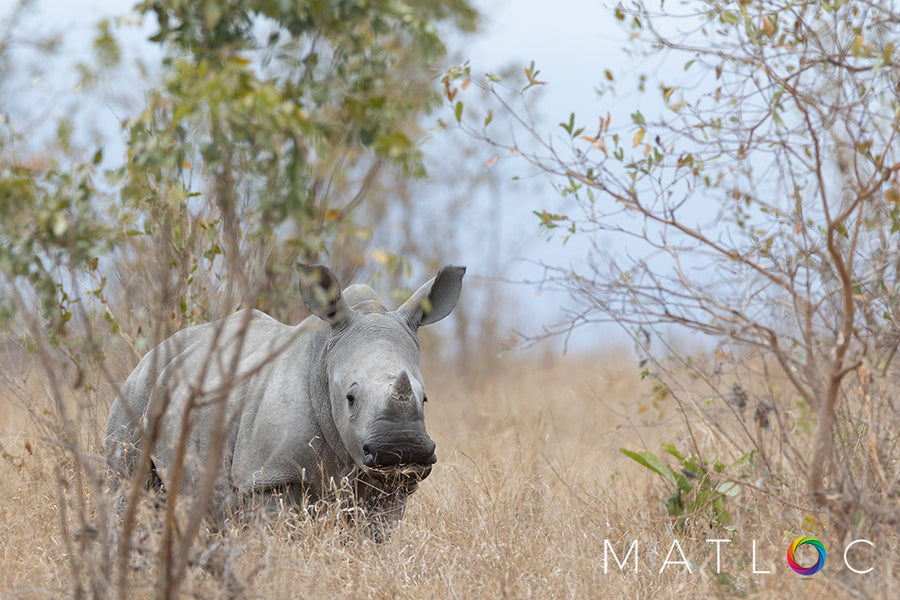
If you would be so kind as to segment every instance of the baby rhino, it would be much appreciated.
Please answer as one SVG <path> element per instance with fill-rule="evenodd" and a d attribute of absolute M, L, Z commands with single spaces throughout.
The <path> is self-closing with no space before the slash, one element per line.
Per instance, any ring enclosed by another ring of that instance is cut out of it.
<path fill-rule="evenodd" d="M 465 267 L 445 266 L 395 311 L 383 310 L 370 287 L 356 284 L 342 291 L 333 273 L 324 266 L 300 268 L 300 295 L 313 315 L 294 327 L 285 325 L 257 310 L 244 310 L 222 320 L 183 329 L 150 351 L 126 380 L 112 405 L 107 426 L 106 449 L 112 488 L 121 494 L 121 482 L 132 477 L 147 452 L 151 462 L 143 465 L 158 486 L 187 495 L 211 497 L 211 516 L 222 519 L 234 508 L 273 505 L 276 498 L 297 506 L 335 500 L 345 491 L 380 536 L 401 518 L 407 497 L 436 463 L 435 444 L 425 429 L 423 407 L 426 397 L 419 362 L 418 327 L 439 321 L 451 312 L 458 301 Z"/>

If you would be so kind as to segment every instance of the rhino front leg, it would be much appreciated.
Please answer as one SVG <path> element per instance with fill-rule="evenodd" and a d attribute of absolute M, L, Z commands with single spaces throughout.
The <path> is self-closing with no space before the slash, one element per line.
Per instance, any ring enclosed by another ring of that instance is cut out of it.
<path fill-rule="evenodd" d="M 404 515 L 407 500 L 411 491 L 404 488 L 400 488 L 389 493 L 385 493 L 367 501 L 364 510 L 364 521 L 363 525 L 366 535 L 376 542 L 380 543 L 388 540 Z"/>

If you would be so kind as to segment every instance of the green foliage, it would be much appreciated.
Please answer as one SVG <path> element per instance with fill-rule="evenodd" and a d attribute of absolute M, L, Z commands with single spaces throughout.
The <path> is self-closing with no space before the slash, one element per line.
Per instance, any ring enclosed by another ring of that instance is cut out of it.
<path fill-rule="evenodd" d="M 701 518 L 711 524 L 727 530 L 733 530 L 728 524 L 731 516 L 726 508 L 727 498 L 736 496 L 740 491 L 739 486 L 722 475 L 728 467 L 714 458 L 711 463 L 693 455 L 684 455 L 671 444 L 663 444 L 665 451 L 676 459 L 681 468 L 680 472 L 674 470 L 667 465 L 655 454 L 649 451 L 635 452 L 621 448 L 621 452 L 642 466 L 660 475 L 668 485 L 672 492 L 664 503 L 668 515 L 675 519 L 674 525 L 677 532 L 683 533 L 690 520 Z M 746 456 L 730 466 L 734 467 L 746 460 Z"/>
<path fill-rule="evenodd" d="M 53 331 L 62 331 L 73 315 L 67 302 L 78 302 L 76 289 L 103 279 L 112 263 L 125 285 L 125 311 L 137 315 L 132 286 L 145 286 L 141 296 L 152 307 L 180 317 L 171 326 L 208 318 L 212 295 L 232 289 L 231 307 L 243 297 L 277 312 L 290 285 L 296 261 L 314 259 L 334 246 L 353 247 L 365 238 L 352 219 L 381 164 L 399 164 L 408 176 L 423 174 L 416 119 L 439 99 L 427 67 L 445 53 L 438 26 L 446 22 L 466 31 L 474 29 L 476 14 L 466 1 L 384 2 L 285 2 L 278 0 L 148 0 L 137 5 L 138 12 L 155 17 L 158 28 L 151 39 L 164 49 L 162 79 L 148 94 L 145 108 L 125 121 L 127 152 L 122 165 L 108 171 L 99 187 L 94 180 L 105 155 L 102 146 L 83 158 L 78 123 L 69 117 L 58 120 L 55 147 L 44 149 L 30 167 L 21 166 L 21 157 L 0 151 L 0 267 L 8 285 L 34 290 L 44 318 L 53 318 Z M 78 64 L 82 86 L 92 85 L 115 73 L 123 60 L 112 21 L 97 24 L 93 64 Z M 0 313 L 12 315 L 14 301 L 4 293 Z M 0 64 L 7 65 L 7 46 L 0 47 Z"/>
<path fill-rule="evenodd" d="M 47 320 L 52 332 L 59 333 L 72 316 L 70 304 L 76 301 L 64 289 L 72 290 L 63 276 L 96 269 L 96 258 L 109 250 L 112 242 L 111 228 L 97 216 L 92 205 L 93 197 L 92 166 L 75 163 L 64 170 L 55 165 L 39 178 L 29 168 L 12 166 L 0 168 L 0 270 L 12 281 L 21 280 L 30 284 L 36 296 L 41 316 Z M 2 310 L 8 317 L 15 313 L 11 295 L 3 294 Z"/>
<path fill-rule="evenodd" d="M 143 2 L 138 9 L 155 15 L 160 30 L 151 38 L 165 48 L 166 73 L 160 86 L 151 93 L 144 111 L 127 122 L 129 155 L 123 177 L 122 197 L 146 233 L 172 239 L 173 265 L 187 265 L 188 271 L 209 280 L 225 278 L 238 294 L 246 294 L 252 275 L 247 266 L 264 255 L 267 288 L 253 292 L 256 303 L 277 314 L 291 285 L 294 265 L 338 248 L 354 249 L 363 236 L 355 234 L 354 211 L 365 198 L 371 179 L 385 162 L 400 165 L 408 176 L 425 173 L 417 143 L 419 115 L 431 109 L 439 98 L 426 67 L 445 52 L 435 25 L 448 19 L 465 30 L 474 27 L 475 12 L 464 2 L 325 2 L 299 3 L 264 0 L 234 2 L 171 0 Z M 179 311 L 187 317 L 206 310 L 200 306 Z"/>
<path fill-rule="evenodd" d="M 167 129 L 171 140 L 179 127 L 205 127 L 208 137 L 199 149 L 213 169 L 220 167 L 223 141 L 256 155 L 259 171 L 280 162 L 288 188 L 272 191 L 271 203 L 286 203 L 285 196 L 298 196 L 309 177 L 309 162 L 322 160 L 349 143 L 365 147 L 401 163 L 413 171 L 420 169 L 420 157 L 409 135 L 409 117 L 429 108 L 436 100 L 435 92 L 423 83 L 424 67 L 442 55 L 445 49 L 435 30 L 435 22 L 451 18 L 466 30 L 474 26 L 474 12 L 464 3 L 421 2 L 414 5 L 396 2 L 333 2 L 289 3 L 267 0 L 232 2 L 145 1 L 138 9 L 156 14 L 160 29 L 153 39 L 171 48 L 167 60 L 173 69 L 160 94 L 170 107 L 152 101 L 142 124 L 156 134 Z M 275 219 L 293 213 L 298 207 L 273 207 Z M 258 39 L 257 29 L 268 29 L 266 39 Z M 418 74 L 409 72 L 409 62 L 417 64 Z"/>

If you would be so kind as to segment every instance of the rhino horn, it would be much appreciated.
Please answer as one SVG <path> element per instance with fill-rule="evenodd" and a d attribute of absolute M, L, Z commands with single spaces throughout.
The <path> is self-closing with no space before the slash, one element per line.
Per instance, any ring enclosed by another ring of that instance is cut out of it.
<path fill-rule="evenodd" d="M 391 393 L 392 397 L 398 400 L 405 400 L 409 399 L 413 392 L 409 377 L 406 371 L 404 369 L 397 378 L 392 387 L 392 391 Z"/>

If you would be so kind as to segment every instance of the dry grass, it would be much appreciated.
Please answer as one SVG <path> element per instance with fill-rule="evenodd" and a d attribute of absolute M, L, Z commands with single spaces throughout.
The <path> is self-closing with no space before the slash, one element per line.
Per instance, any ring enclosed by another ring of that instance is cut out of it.
<path fill-rule="evenodd" d="M 874 552 L 860 551 L 859 560 L 875 563 L 875 572 L 856 576 L 842 567 L 841 548 L 830 549 L 825 570 L 810 578 L 795 576 L 783 558 L 788 543 L 803 532 L 805 500 L 782 488 L 779 498 L 745 489 L 730 504 L 732 533 L 696 521 L 677 537 L 690 563 L 691 572 L 676 564 L 659 571 L 675 537 L 660 502 L 665 490 L 656 477 L 619 453 L 618 447 L 657 449 L 660 441 L 681 443 L 683 435 L 671 409 L 669 421 L 658 421 L 656 413 L 637 414 L 647 392 L 633 363 L 601 358 L 531 361 L 503 360 L 490 376 L 479 381 L 459 379 L 436 363 L 424 364 L 430 395 L 426 421 L 438 446 L 439 464 L 411 500 L 406 517 L 389 541 L 378 545 L 323 522 L 300 525 L 290 520 L 248 526 L 204 539 L 228 549 L 227 569 L 243 591 L 204 568 L 192 567 L 182 589 L 184 596 L 276 598 L 675 598 L 718 597 L 789 598 L 800 596 L 895 598 L 900 590 L 897 535 L 879 537 Z M 30 389 L 32 406 L 42 415 L 41 387 L 33 373 L 18 391 L 0 387 L 0 439 L 5 449 L 0 465 L 0 598 L 57 598 L 72 595 L 72 562 L 88 569 L 96 548 L 70 560 L 60 530 L 59 499 L 73 494 L 71 463 L 46 437 L 49 432 L 24 411 L 16 394 Z M 126 597 L 156 597 L 156 570 L 153 551 L 135 563 Z M 620 572 L 612 561 L 604 574 L 604 540 L 612 542 L 621 560 L 631 540 L 638 539 L 639 569 Z M 92 415 L 81 424 L 92 453 L 98 453 L 104 420 Z M 735 543 L 722 547 L 722 575 L 715 575 L 716 553 L 706 538 L 733 538 Z M 103 415 L 113 394 L 96 393 L 95 407 L 80 414 Z M 757 542 L 757 568 L 771 574 L 753 574 L 752 540 Z M 153 549 L 153 531 L 142 545 Z"/>

